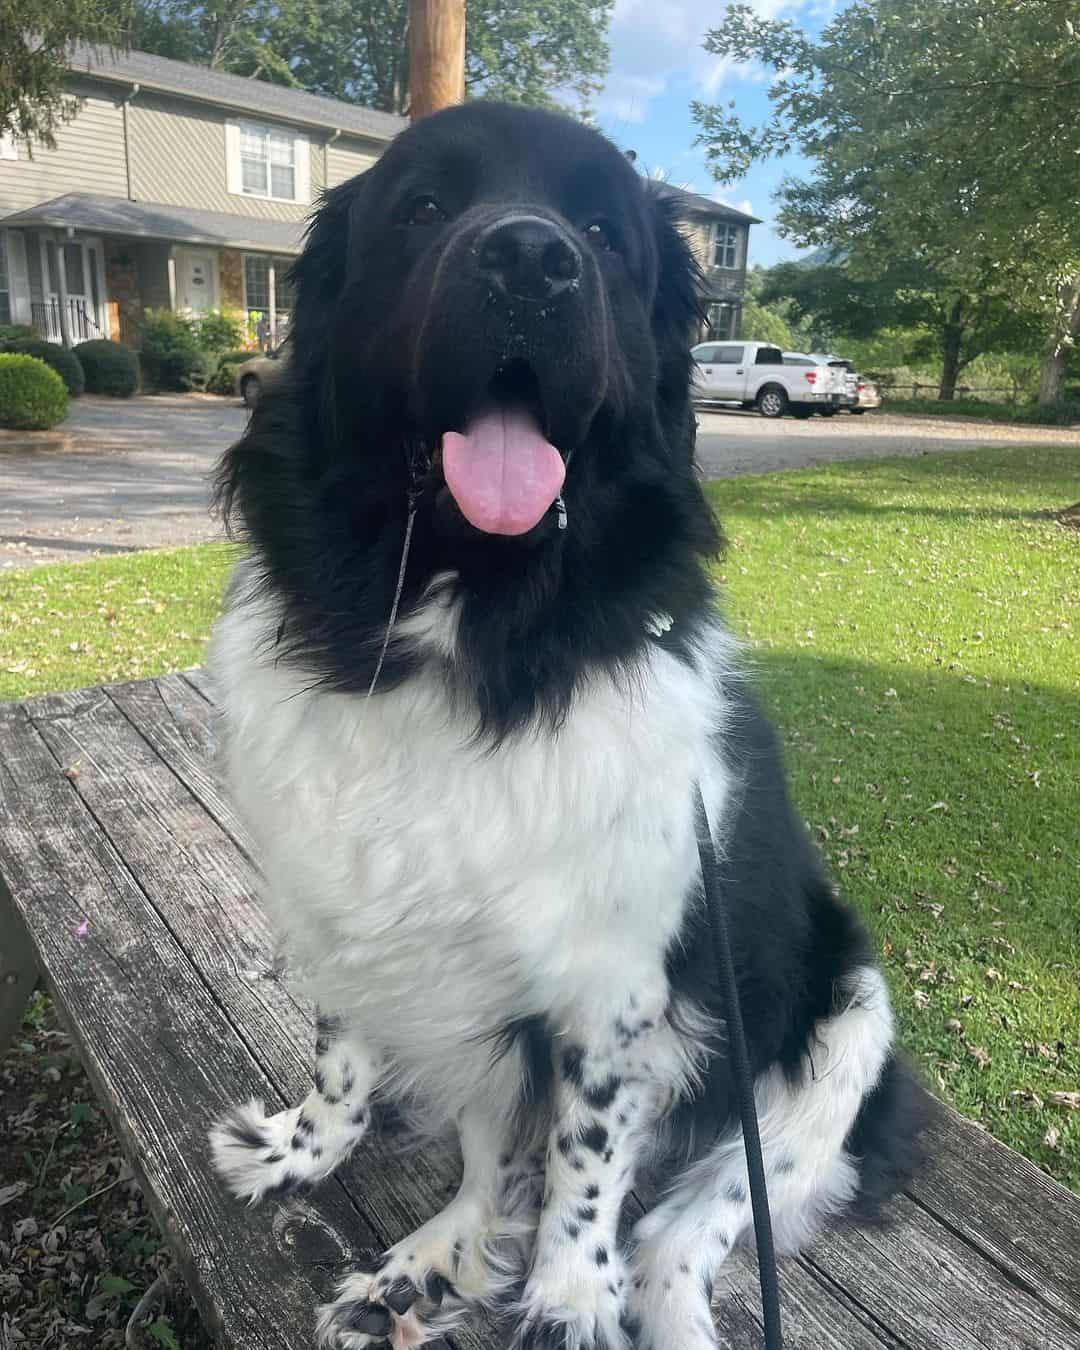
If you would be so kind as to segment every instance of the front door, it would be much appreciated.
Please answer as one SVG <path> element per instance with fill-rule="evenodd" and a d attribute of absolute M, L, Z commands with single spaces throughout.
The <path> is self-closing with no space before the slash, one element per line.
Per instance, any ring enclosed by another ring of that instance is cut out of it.
<path fill-rule="evenodd" d="M 217 303 L 217 259 L 213 250 L 184 248 L 176 250 L 176 307 L 178 311 L 196 315 L 204 313 L 214 308 Z"/>

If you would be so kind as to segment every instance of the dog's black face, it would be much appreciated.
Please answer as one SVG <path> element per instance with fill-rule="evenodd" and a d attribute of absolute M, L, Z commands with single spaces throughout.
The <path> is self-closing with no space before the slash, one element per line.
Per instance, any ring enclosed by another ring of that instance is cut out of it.
<path fill-rule="evenodd" d="M 665 206 L 608 141 L 567 117 L 505 105 L 476 103 L 427 118 L 401 134 L 371 171 L 327 194 L 298 265 L 288 379 L 262 403 L 222 470 L 226 500 L 236 495 L 270 582 L 287 602 L 282 648 L 338 688 L 366 688 L 389 616 L 410 494 L 418 507 L 401 614 L 416 606 L 435 574 L 453 573 L 460 593 L 454 680 L 476 700 L 482 721 L 501 733 L 538 712 L 558 717 L 589 667 L 631 664 L 655 616 L 684 620 L 706 600 L 700 557 L 716 544 L 712 522 L 694 477 L 689 348 L 698 311 L 697 269 Z M 379 687 L 399 681 L 424 656 L 402 640 L 392 644 Z"/>

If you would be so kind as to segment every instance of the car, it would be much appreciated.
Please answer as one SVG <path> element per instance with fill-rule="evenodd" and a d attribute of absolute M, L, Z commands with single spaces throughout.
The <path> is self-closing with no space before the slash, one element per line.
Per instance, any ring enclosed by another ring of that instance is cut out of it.
<path fill-rule="evenodd" d="M 774 345 L 760 342 L 723 342 L 703 342 L 690 350 L 696 366 L 693 395 L 696 407 L 733 403 L 744 408 L 757 408 L 764 417 L 777 418 L 789 412 L 798 417 L 808 417 L 816 409 L 839 406 L 840 395 L 834 375 L 827 366 L 818 365 L 806 357 L 807 365 L 796 370 L 786 363 L 782 350 Z"/>
<path fill-rule="evenodd" d="M 857 403 L 849 410 L 854 414 L 862 414 L 871 409 L 880 408 L 883 403 L 878 385 L 873 381 L 860 375 L 857 378 Z"/>
<path fill-rule="evenodd" d="M 857 386 L 859 377 L 851 360 L 832 354 L 810 353 L 811 358 L 820 364 L 824 364 L 833 372 L 834 384 L 841 396 L 837 411 L 855 408 L 857 401 Z"/>
<path fill-rule="evenodd" d="M 254 356 L 237 367 L 235 383 L 236 392 L 250 409 L 254 407 L 266 386 L 280 373 L 280 362 L 283 355 L 283 348 L 279 347 Z"/>

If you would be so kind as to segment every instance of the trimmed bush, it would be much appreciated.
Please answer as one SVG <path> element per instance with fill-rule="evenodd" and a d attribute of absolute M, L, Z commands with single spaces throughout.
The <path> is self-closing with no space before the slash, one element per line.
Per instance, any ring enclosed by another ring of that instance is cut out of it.
<path fill-rule="evenodd" d="M 160 363 L 159 372 L 159 388 L 180 392 L 204 391 L 206 387 L 212 370 L 212 357 L 200 350 L 189 351 L 181 348 L 165 354 Z"/>
<path fill-rule="evenodd" d="M 35 338 L 33 339 L 18 339 L 4 343 L 4 350 L 33 356 L 43 361 L 58 373 L 63 381 L 70 397 L 77 398 L 85 391 L 85 375 L 78 357 L 71 351 L 58 344 Z"/>
<path fill-rule="evenodd" d="M 139 365 L 135 353 L 123 344 L 104 339 L 86 341 L 73 348 L 84 370 L 86 392 L 119 397 L 131 397 L 139 388 Z"/>
<path fill-rule="evenodd" d="M 244 324 L 242 315 L 228 310 L 215 310 L 204 314 L 193 323 L 197 344 L 202 350 L 212 354 L 222 353 L 238 347 L 244 336 Z"/>
<path fill-rule="evenodd" d="M 46 430 L 64 419 L 68 410 L 68 395 L 62 378 L 43 361 L 36 357 L 19 353 L 2 353 L 0 357 L 0 426 L 23 430 Z"/>
<path fill-rule="evenodd" d="M 237 364 L 253 359 L 261 354 L 260 350 L 256 348 L 246 349 L 239 348 L 218 353 L 216 359 L 219 367 L 225 363 Z"/>
<path fill-rule="evenodd" d="M 25 340 L 36 340 L 39 335 L 33 327 L 27 325 L 14 323 L 0 323 L 0 343 L 5 344 L 11 342 Z"/>
<path fill-rule="evenodd" d="M 243 359 L 221 359 L 206 385 L 207 392 L 220 395 L 231 396 L 236 394 L 236 371 L 245 360 L 250 358 L 246 352 Z"/>

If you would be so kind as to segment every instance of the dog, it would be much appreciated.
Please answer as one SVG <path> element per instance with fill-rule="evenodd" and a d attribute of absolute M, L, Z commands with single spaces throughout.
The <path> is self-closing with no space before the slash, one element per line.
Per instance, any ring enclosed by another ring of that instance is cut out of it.
<path fill-rule="evenodd" d="M 721 543 L 695 468 L 690 346 L 700 323 L 701 277 L 670 203 L 597 131 L 550 112 L 480 101 L 426 117 L 403 132 L 369 171 L 324 194 L 295 270 L 289 363 L 221 464 L 222 508 L 248 539 L 212 643 L 225 773 L 264 872 L 266 895 L 298 979 L 319 1004 L 315 1087 L 300 1106 L 268 1116 L 258 1101 L 237 1107 L 212 1129 L 213 1161 L 230 1189 L 250 1202 L 326 1178 L 371 1128 L 374 1102 L 404 1102 L 417 1129 L 458 1133 L 464 1178 L 450 1205 L 364 1270 L 350 1272 L 318 1315 L 317 1343 L 340 1350 L 427 1345 L 478 1305 L 509 1307 L 517 1350 L 716 1350 L 709 1292 L 730 1251 L 754 1226 L 698 850 L 697 791 L 720 859 L 778 1248 L 796 1252 L 833 1212 L 882 1201 L 910 1169 L 919 1091 L 897 1050 L 888 994 L 864 928 L 835 894 L 788 798 L 776 742 L 742 671 L 738 648 L 719 617 L 708 568 Z M 622 1248 L 616 1228 L 634 1180 L 647 1168 L 661 1179 L 660 1197 Z"/>

